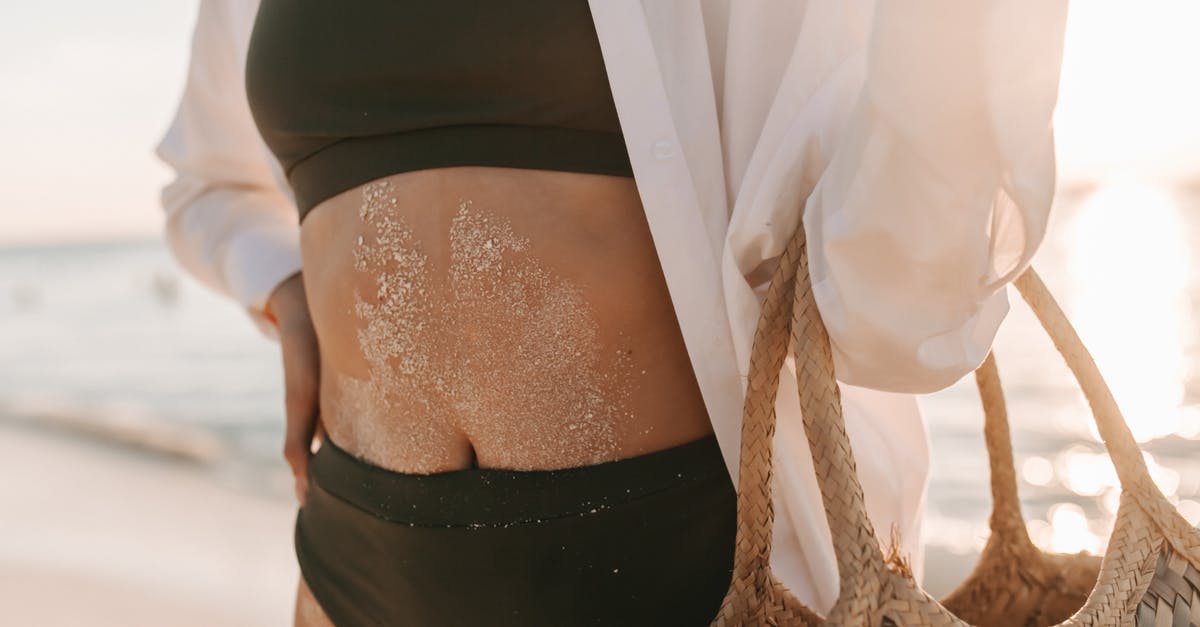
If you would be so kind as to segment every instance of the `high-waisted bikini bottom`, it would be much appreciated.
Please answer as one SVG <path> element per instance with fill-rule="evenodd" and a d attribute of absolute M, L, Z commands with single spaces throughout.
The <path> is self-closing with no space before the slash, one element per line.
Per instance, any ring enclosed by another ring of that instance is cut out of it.
<path fill-rule="evenodd" d="M 399 473 L 361 461 L 326 438 L 313 458 L 307 503 L 298 511 L 294 540 L 300 569 L 315 598 L 337 627 L 547 626 L 568 627 L 580 625 L 704 627 L 714 618 L 731 580 L 736 522 L 736 493 L 713 434 L 672 448 L 601 464 L 553 470 L 464 469 L 424 475 Z"/>

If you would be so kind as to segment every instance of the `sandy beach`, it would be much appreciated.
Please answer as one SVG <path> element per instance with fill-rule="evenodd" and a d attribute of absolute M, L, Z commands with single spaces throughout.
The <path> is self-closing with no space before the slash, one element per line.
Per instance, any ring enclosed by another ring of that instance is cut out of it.
<path fill-rule="evenodd" d="M 242 491 L 224 484 L 201 464 L 41 427 L 0 422 L 0 499 L 4 512 L 0 520 L 0 623 L 9 625 L 123 627 L 289 626 L 297 571 L 290 543 L 295 503 Z"/>

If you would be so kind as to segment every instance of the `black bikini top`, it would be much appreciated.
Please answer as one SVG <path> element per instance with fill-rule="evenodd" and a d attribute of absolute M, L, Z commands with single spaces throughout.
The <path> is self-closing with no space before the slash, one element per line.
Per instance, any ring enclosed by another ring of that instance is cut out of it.
<path fill-rule="evenodd" d="M 407 0 L 262 0 L 250 40 L 246 70 L 246 89 L 253 117 L 266 143 L 283 165 L 296 197 L 301 221 L 316 204 L 345 190 L 397 172 L 457 165 L 499 166 L 633 176 L 587 0 L 426 0 L 419 2 Z"/>

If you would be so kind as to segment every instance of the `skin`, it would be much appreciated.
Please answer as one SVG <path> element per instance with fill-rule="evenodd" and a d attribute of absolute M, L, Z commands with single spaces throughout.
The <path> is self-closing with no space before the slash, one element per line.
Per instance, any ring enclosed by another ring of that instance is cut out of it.
<path fill-rule="evenodd" d="M 320 373 L 320 359 L 316 334 L 308 309 L 302 271 L 289 277 L 274 289 L 268 299 L 266 314 L 275 320 L 279 331 L 285 383 L 285 404 L 286 424 L 283 454 L 293 473 L 297 500 L 303 507 L 308 481 L 308 462 L 311 455 L 311 446 L 320 431 L 318 388 Z"/>
<path fill-rule="evenodd" d="M 632 383 L 622 396 L 626 411 L 613 416 L 618 445 L 605 454 L 605 461 L 640 455 L 692 441 L 713 432 L 686 350 L 633 178 L 569 172 L 467 166 L 404 172 L 388 177 L 397 201 L 388 211 L 404 222 L 435 264 L 444 264 L 449 246 L 446 232 L 461 199 L 471 199 L 474 209 L 505 220 L 530 243 L 530 255 L 549 271 L 572 282 L 590 307 L 602 353 L 629 351 L 627 362 L 600 361 L 601 368 L 620 368 Z M 371 295 L 376 287 L 371 273 L 355 272 L 353 249 L 358 236 L 369 232 L 359 215 L 361 187 L 335 196 L 315 207 L 301 225 L 302 271 L 281 283 L 270 295 L 266 311 L 278 321 L 285 378 L 287 426 L 283 453 L 294 475 L 298 501 L 303 505 L 312 446 L 326 432 L 351 453 L 359 452 L 352 424 L 359 417 L 343 415 L 336 404 L 322 402 L 322 393 L 338 373 L 364 380 L 371 375 L 355 332 L 364 323 L 354 314 L 354 290 Z M 522 425 L 545 417 L 528 416 L 508 430 L 491 431 L 486 424 L 447 431 L 435 464 L 429 465 L 427 451 L 397 449 L 384 465 L 403 472 L 434 472 L 488 465 L 515 443 L 495 434 L 522 440 L 547 436 L 535 429 L 522 430 Z M 329 625 L 324 617 L 301 578 L 297 588 L 296 626 Z M 539 459 L 539 467 L 558 468 L 588 463 L 565 453 L 563 458 Z M 460 422 L 451 415 L 407 414 L 407 420 Z M 505 379 L 510 373 L 494 372 L 502 383 L 520 387 L 531 382 Z"/>

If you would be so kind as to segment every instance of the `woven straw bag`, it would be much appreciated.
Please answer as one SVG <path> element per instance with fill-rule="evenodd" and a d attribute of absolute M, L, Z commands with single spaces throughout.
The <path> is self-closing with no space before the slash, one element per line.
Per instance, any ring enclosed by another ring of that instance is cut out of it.
<path fill-rule="evenodd" d="M 921 589 L 899 557 L 884 554 L 867 515 L 844 422 L 827 333 L 813 299 L 806 255 L 804 227 L 801 223 L 784 252 L 770 283 L 754 339 L 743 419 L 737 509 L 738 523 L 732 582 L 712 627 L 845 625 L 849 626 L 976 625 L 1023 627 L 1027 625 L 1177 627 L 1200 626 L 1200 533 L 1182 518 L 1150 478 L 1141 453 L 1094 361 L 1031 266 L 1013 282 L 1050 336 L 1084 392 L 1119 477 L 1122 491 L 1114 527 L 1104 557 L 1042 553 L 1029 540 L 1019 506 L 1007 420 L 993 354 L 975 371 L 983 402 L 993 498 L 992 534 L 972 575 L 940 604 Z M 775 397 L 788 347 L 793 350 L 804 424 L 834 544 L 839 574 L 839 598 L 827 617 L 817 616 L 778 581 L 769 566 L 773 517 L 771 487 Z"/>

